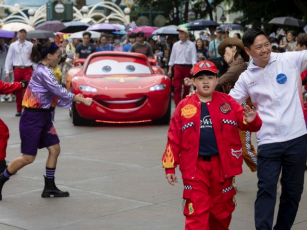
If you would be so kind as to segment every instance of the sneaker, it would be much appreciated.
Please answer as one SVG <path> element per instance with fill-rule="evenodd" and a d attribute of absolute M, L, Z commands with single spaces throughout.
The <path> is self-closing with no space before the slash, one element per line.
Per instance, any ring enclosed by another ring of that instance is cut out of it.
<path fill-rule="evenodd" d="M 21 112 L 17 111 L 15 115 L 16 117 L 20 117 L 21 116 Z"/>
<path fill-rule="evenodd" d="M 8 102 L 13 102 L 13 97 L 11 96 L 8 97 Z"/>
<path fill-rule="evenodd" d="M 5 102 L 5 98 L 2 97 L 0 100 L 1 104 L 3 102 Z"/>

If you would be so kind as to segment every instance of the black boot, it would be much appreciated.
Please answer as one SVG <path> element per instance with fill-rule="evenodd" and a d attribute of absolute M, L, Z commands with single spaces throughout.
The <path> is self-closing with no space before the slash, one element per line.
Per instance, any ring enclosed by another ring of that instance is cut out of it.
<path fill-rule="evenodd" d="M 4 171 L 7 167 L 6 161 L 5 160 L 1 160 L 3 161 L 0 161 L 0 174 L 4 172 Z"/>
<path fill-rule="evenodd" d="M 57 197 L 68 197 L 69 195 L 70 194 L 66 191 L 62 191 L 57 188 L 55 184 L 55 178 L 49 179 L 44 176 L 45 182 L 45 186 L 42 194 L 42 198 L 48 198 L 52 196 Z"/>
<path fill-rule="evenodd" d="M 4 183 L 8 180 L 10 179 L 6 177 L 5 177 L 3 173 L 0 175 L 0 200 L 2 200 L 2 190 Z"/>

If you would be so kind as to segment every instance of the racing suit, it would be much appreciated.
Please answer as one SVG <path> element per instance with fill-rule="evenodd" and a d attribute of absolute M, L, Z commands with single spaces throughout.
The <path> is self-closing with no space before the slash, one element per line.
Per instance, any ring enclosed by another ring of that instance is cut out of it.
<path fill-rule="evenodd" d="M 167 174 L 170 173 L 175 173 L 175 169 L 179 164 L 184 186 L 183 198 L 186 202 L 184 209 L 184 214 L 186 217 L 185 229 L 201 230 L 205 229 L 218 230 L 226 230 L 229 226 L 234 206 L 233 198 L 236 192 L 232 184 L 233 177 L 242 173 L 242 162 L 243 164 L 242 147 L 238 129 L 256 132 L 261 128 L 262 122 L 258 114 L 254 120 L 250 123 L 246 123 L 243 112 L 244 108 L 231 97 L 225 94 L 217 92 L 213 92 L 212 101 L 206 102 L 211 118 L 219 155 L 215 157 L 200 157 L 199 153 L 201 109 L 201 103 L 196 93 L 180 102 L 177 106 L 171 121 L 168 133 L 168 140 L 165 152 L 162 158 L 162 162 Z"/>
<path fill-rule="evenodd" d="M 6 156 L 6 152 L 7 144 L 9 137 L 9 130 L 5 123 L 0 119 L 0 162 L 2 162 L 5 160 Z M 0 81 L 0 94 L 8 94 L 14 92 L 14 91 L 22 89 L 22 84 L 18 82 L 12 83 L 7 83 Z"/>

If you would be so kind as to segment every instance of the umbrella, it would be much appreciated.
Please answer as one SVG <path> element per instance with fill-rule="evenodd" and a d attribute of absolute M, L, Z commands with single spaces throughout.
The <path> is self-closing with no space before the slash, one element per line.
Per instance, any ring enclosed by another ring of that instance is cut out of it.
<path fill-rule="evenodd" d="M 156 30 L 151 34 L 156 35 L 176 35 L 180 33 L 177 31 L 178 29 L 178 27 L 174 25 L 170 25 L 168 26 L 162 27 Z"/>
<path fill-rule="evenodd" d="M 187 27 L 190 30 L 202 30 L 209 27 L 216 27 L 220 25 L 214 21 L 203 19 L 198 19 L 200 20 L 196 20 L 189 23 Z"/>
<path fill-rule="evenodd" d="M 178 28 L 187 28 L 188 23 L 186 23 L 178 25 Z"/>
<path fill-rule="evenodd" d="M 10 31 L 2 30 L 0 30 L 0 37 L 3 38 L 13 38 L 15 35 L 15 33 Z"/>
<path fill-rule="evenodd" d="M 64 26 L 66 26 L 66 28 L 62 30 L 61 31 L 61 32 L 66 33 L 73 33 L 86 30 L 90 25 L 86 23 L 78 21 L 73 21 L 65 23 L 64 22 Z"/>
<path fill-rule="evenodd" d="M 34 28 L 26 24 L 22 23 L 8 23 L 10 24 L 6 24 L 2 26 L 2 28 L 3 30 L 12 31 L 16 32 L 22 29 L 24 29 L 28 32 L 29 31 L 33 31 L 34 29 Z"/>
<path fill-rule="evenodd" d="M 152 33 L 157 29 L 156 27 L 144 26 L 142 27 L 138 27 L 132 30 L 133 33 L 136 33 L 140 31 L 143 31 L 145 35 L 145 37 L 152 37 L 153 35 Z"/>
<path fill-rule="evenodd" d="M 110 31 L 119 30 L 120 32 L 121 28 L 115 25 L 110 24 L 106 23 L 103 23 L 99 24 L 91 25 L 88 29 L 87 27 L 87 31 Z"/>
<path fill-rule="evenodd" d="M 79 32 L 73 33 L 70 37 L 70 39 L 76 38 L 79 39 L 83 38 L 83 33 L 86 32 L 90 32 L 92 36 L 90 37 L 94 39 L 99 39 L 101 35 L 101 33 L 93 31 L 81 31 Z"/>
<path fill-rule="evenodd" d="M 114 34 L 117 35 L 125 35 L 128 33 L 124 30 L 120 31 L 111 32 Z"/>
<path fill-rule="evenodd" d="M 126 27 L 124 25 L 118 24 L 111 24 L 113 25 L 120 28 L 120 30 L 126 30 Z"/>
<path fill-rule="evenodd" d="M 305 23 L 298 19 L 296 19 L 292 17 L 278 17 L 274 18 L 268 23 L 271 24 L 284 25 L 300 27 L 304 27 L 305 25 Z"/>
<path fill-rule="evenodd" d="M 50 32 L 51 31 L 39 30 L 34 30 L 36 31 L 31 31 L 27 33 L 26 39 L 34 39 L 32 38 L 41 39 L 53 38 L 55 37 L 54 33 Z"/>
<path fill-rule="evenodd" d="M 62 22 L 58 21 L 54 20 L 56 21 L 47 21 L 43 23 L 36 27 L 37 30 L 45 30 L 49 31 L 54 32 L 54 33 L 62 30 L 66 28 L 66 27 Z"/>
<path fill-rule="evenodd" d="M 231 30 L 243 30 L 246 28 L 243 26 L 238 24 L 226 23 L 219 26 L 221 27 L 221 28 L 224 32 L 226 28 L 229 28 Z"/>

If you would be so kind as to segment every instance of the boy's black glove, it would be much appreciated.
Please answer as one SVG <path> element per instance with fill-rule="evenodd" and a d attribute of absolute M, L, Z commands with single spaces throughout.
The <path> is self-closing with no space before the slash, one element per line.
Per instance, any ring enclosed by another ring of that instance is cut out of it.
<path fill-rule="evenodd" d="M 24 80 L 22 80 L 19 82 L 23 84 L 23 87 L 21 88 L 26 89 L 28 85 L 28 81 Z"/>

